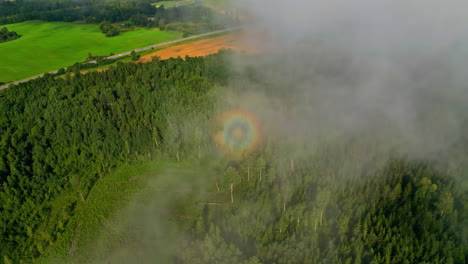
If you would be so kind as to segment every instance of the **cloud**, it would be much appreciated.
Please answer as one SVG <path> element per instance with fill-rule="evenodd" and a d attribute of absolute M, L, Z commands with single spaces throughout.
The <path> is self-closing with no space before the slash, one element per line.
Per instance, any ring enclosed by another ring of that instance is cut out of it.
<path fill-rule="evenodd" d="M 318 1 L 293 0 L 289 1 L 247 1 L 248 12 L 255 22 L 255 34 L 247 34 L 249 42 L 264 43 L 269 55 L 260 56 L 253 60 L 246 59 L 234 60 L 238 72 L 243 73 L 244 80 L 238 79 L 232 83 L 239 104 L 257 111 L 265 121 L 269 132 L 273 134 L 284 129 L 283 136 L 303 134 L 299 138 L 303 141 L 322 140 L 322 136 L 311 137 L 318 129 L 327 135 L 332 130 L 345 134 L 360 134 L 396 142 L 400 151 L 422 157 L 449 147 L 460 138 L 465 120 L 468 101 L 468 79 L 466 63 L 468 32 L 466 26 L 467 18 L 463 12 L 468 6 L 468 2 L 459 0 L 437 1 L 344 0 Z M 268 85 L 268 89 L 257 88 Z"/>

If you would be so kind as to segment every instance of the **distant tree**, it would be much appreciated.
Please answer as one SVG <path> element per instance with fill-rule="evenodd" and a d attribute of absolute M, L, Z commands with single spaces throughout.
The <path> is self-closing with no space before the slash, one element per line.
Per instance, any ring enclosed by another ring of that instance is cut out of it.
<path fill-rule="evenodd" d="M 454 200 L 452 195 L 450 192 L 446 191 L 445 191 L 441 193 L 439 197 L 439 201 L 437 201 L 435 205 L 440 212 L 441 217 L 444 213 L 451 213 L 451 212 L 453 209 L 454 204 Z"/>
<path fill-rule="evenodd" d="M 162 30 L 166 30 L 166 19 L 160 19 L 159 22 L 159 29 Z"/>
<path fill-rule="evenodd" d="M 146 26 L 148 23 L 148 16 L 141 14 L 137 14 L 135 15 L 134 15 L 129 19 L 132 24 L 139 26 Z"/>
<path fill-rule="evenodd" d="M 113 37 L 119 35 L 120 33 L 119 29 L 115 28 L 117 27 L 113 27 L 104 35 L 107 37 Z"/>
<path fill-rule="evenodd" d="M 116 27 L 112 25 L 109 22 L 105 21 L 107 22 L 102 22 L 100 25 L 100 29 L 103 34 L 105 34 L 106 37 L 111 37 L 116 36 L 120 34 L 120 30 Z"/>
<path fill-rule="evenodd" d="M 14 31 L 10 31 L 5 27 L 3 27 L 0 31 L 0 43 L 10 41 L 18 38 L 22 35 L 19 35 L 15 32 Z"/>
<path fill-rule="evenodd" d="M 100 25 L 100 29 L 103 34 L 106 34 L 111 30 L 112 26 L 109 22 L 105 21 L 104 23 L 103 21 Z"/>
<path fill-rule="evenodd" d="M 65 69 L 64 68 L 60 68 L 57 72 L 57 75 L 61 75 L 65 73 Z"/>
<path fill-rule="evenodd" d="M 132 61 L 137 61 L 140 57 L 140 55 L 137 55 L 135 51 L 131 51 L 131 55 L 130 53 Z"/>
<path fill-rule="evenodd" d="M 94 16 L 88 16 L 87 18 L 86 16 L 86 20 L 85 18 L 86 23 L 90 24 L 99 23 L 99 20 Z"/>

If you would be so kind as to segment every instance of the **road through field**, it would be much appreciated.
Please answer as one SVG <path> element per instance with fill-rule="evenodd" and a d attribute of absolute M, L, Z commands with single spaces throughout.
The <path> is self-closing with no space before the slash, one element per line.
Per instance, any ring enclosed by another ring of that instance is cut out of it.
<path fill-rule="evenodd" d="M 158 44 L 134 50 L 135 52 L 139 52 L 147 50 L 177 43 L 185 41 L 199 38 L 212 35 L 233 31 L 240 29 L 242 27 L 237 27 L 233 28 L 229 28 L 227 29 L 210 32 L 189 37 L 176 40 Z M 45 74 L 42 74 L 35 76 L 25 79 L 11 83 L 0 86 L 0 89 L 4 89 L 9 87 L 13 85 L 15 85 L 29 81 L 35 79 L 42 77 Z M 130 55 L 131 51 L 127 51 L 129 52 L 126 52 L 107 57 L 109 58 L 118 58 L 123 56 Z M 47 73 L 53 74 L 57 73 L 57 70 L 53 71 Z"/>
<path fill-rule="evenodd" d="M 237 28 L 232 28 L 216 31 L 206 33 L 177 40 L 163 43 L 150 46 L 143 48 L 133 50 L 136 52 L 139 52 L 147 50 L 154 48 L 156 48 L 172 44 L 185 41 L 194 39 L 206 36 L 214 35 L 216 34 L 223 33 L 240 29 L 240 27 L 235 27 Z M 109 58 L 116 58 L 127 55 L 130 55 L 131 51 L 123 53 L 122 53 L 108 57 Z"/>
<path fill-rule="evenodd" d="M 213 38 L 206 39 L 178 45 L 162 49 L 143 56 L 136 62 L 146 63 L 151 61 L 155 55 L 161 59 L 167 59 L 173 57 L 182 57 L 189 56 L 193 57 L 200 56 L 206 56 L 210 54 L 216 53 L 221 49 L 228 49 L 236 51 L 252 52 L 256 51 L 256 47 L 244 42 L 246 35 L 240 32 L 238 33 L 233 33 Z"/>

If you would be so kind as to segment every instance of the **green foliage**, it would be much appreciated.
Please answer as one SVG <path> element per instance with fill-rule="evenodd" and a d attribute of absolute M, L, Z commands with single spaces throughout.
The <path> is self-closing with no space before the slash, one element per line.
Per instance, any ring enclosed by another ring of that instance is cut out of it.
<path fill-rule="evenodd" d="M 201 214 L 202 219 L 197 220 L 210 227 L 203 236 L 197 231 L 187 244 L 184 253 L 179 259 L 181 263 L 206 263 L 224 261 L 232 263 L 239 263 L 251 257 L 257 257 L 261 263 L 465 263 L 466 254 L 465 249 L 466 241 L 462 236 L 467 233 L 464 218 L 466 213 L 461 205 L 467 199 L 447 177 L 425 163 L 411 162 L 396 159 L 388 162 L 385 167 L 371 175 L 362 175 L 363 180 L 358 182 L 351 179 L 338 187 L 335 182 L 337 178 L 330 177 L 323 182 L 309 170 L 300 170 L 309 166 L 301 162 L 296 163 L 296 170 L 287 176 L 292 181 L 288 184 L 283 183 L 279 175 L 269 184 L 257 177 L 254 184 L 245 181 L 247 175 L 242 174 L 243 182 L 236 184 L 236 202 L 232 205 L 223 206 L 222 213 L 215 213 L 220 209 L 207 207 L 208 212 Z M 291 187 L 294 193 L 285 197 L 278 195 Z M 254 171 L 262 168 L 262 159 L 259 155 Z M 233 174 L 233 167 L 229 167 L 225 174 Z M 217 253 L 226 256 L 223 260 L 217 259 Z M 242 168 L 248 165 L 244 161 L 237 165 Z M 453 208 L 454 200 L 458 201 L 459 207 Z M 213 243 L 222 246 L 215 248 L 211 247 Z M 334 195 L 330 195 L 330 189 L 334 189 Z"/>
<path fill-rule="evenodd" d="M 120 34 L 120 30 L 116 27 L 112 25 L 108 22 L 102 22 L 100 25 L 100 29 L 103 34 L 107 37 L 112 37 L 116 36 Z"/>
<path fill-rule="evenodd" d="M 260 149 L 239 160 L 228 160 L 215 156 L 210 130 L 216 110 L 225 106 L 217 104 L 220 86 L 243 76 L 238 73 L 229 74 L 223 53 L 195 58 L 160 60 L 156 58 L 149 64 L 119 63 L 102 73 L 94 72 L 61 78 L 47 76 L 0 92 L 0 255 L 5 263 L 33 262 L 86 263 L 127 262 L 154 263 L 153 255 L 165 263 L 460 263 L 465 263 L 467 256 L 467 191 L 454 180 L 453 171 L 439 164 L 377 154 L 367 150 L 366 139 L 350 141 L 347 137 L 324 142 L 319 146 L 301 145 L 302 153 L 293 155 L 289 144 L 274 143 L 267 138 Z M 128 212 L 117 214 L 119 206 L 126 206 L 133 200 Z M 165 168 L 160 163 L 177 163 L 177 170 Z M 255 69 L 248 75 L 257 80 L 261 80 Z M 142 191 L 143 195 L 132 198 L 132 193 Z M 466 146 L 465 137 L 457 145 Z M 152 160 L 160 161 L 153 170 Z M 362 163 L 369 156 L 372 164 Z M 265 81 L 265 90 L 272 87 Z"/>
<path fill-rule="evenodd" d="M 17 33 L 13 31 L 9 31 L 6 27 L 3 27 L 0 31 L 0 43 L 10 41 L 16 39 L 20 37 Z"/>
<path fill-rule="evenodd" d="M 137 61 L 138 60 L 140 56 L 136 54 L 136 52 L 135 51 L 131 51 L 131 55 L 130 53 L 131 57 L 132 62 L 133 61 Z"/>
<path fill-rule="evenodd" d="M 0 1 L 0 24 L 4 24 L 17 23 L 29 20 L 62 21 L 69 22 L 80 20 L 84 20 L 89 23 L 98 23 L 104 21 L 116 22 L 125 20 L 135 14 L 153 15 L 154 11 L 154 7 L 150 5 L 149 1 L 142 0 L 122 1 L 95 1 L 91 0 L 73 1 L 66 1 L 58 2 L 53 0 L 27 1 Z"/>
<path fill-rule="evenodd" d="M 0 102 L 1 114 L 0 137 L 0 218 L 0 256 L 6 255 L 15 262 L 22 260 L 29 262 L 40 255 L 68 231 L 70 218 L 75 212 L 76 204 L 87 200 L 94 185 L 115 167 L 127 163 L 146 161 L 152 158 L 167 156 L 189 157 L 188 152 L 197 151 L 189 141 L 179 140 L 178 145 L 171 145 L 174 136 L 180 136 L 182 123 L 177 121 L 191 114 L 194 119 L 207 120 L 203 112 L 212 107 L 213 102 L 209 95 L 214 83 L 223 81 L 217 71 L 226 71 L 223 67 L 215 69 L 205 66 L 208 62 L 215 64 L 222 61 L 221 54 L 204 58 L 173 59 L 162 61 L 156 60 L 147 64 L 119 64 L 102 73 L 91 73 L 58 79 L 48 76 L 1 91 Z M 61 197 L 58 203 L 54 202 L 57 197 Z M 207 135 L 202 142 L 210 140 Z M 204 110 L 197 114 L 196 110 Z"/>
<path fill-rule="evenodd" d="M 157 1 L 159 2 L 152 3 L 152 5 L 158 7 L 163 6 L 166 8 L 178 7 L 181 6 L 186 5 L 195 4 L 195 1 Z"/>
<path fill-rule="evenodd" d="M 68 22 L 83 21 L 90 24 L 123 22 L 128 21 L 127 25 L 131 25 L 147 27 L 160 27 L 160 20 L 163 19 L 168 23 L 179 22 L 204 23 L 209 22 L 209 28 L 220 28 L 219 24 L 228 25 L 238 21 L 238 19 L 233 19 L 233 15 L 222 14 L 218 11 L 205 6 L 185 1 L 167 1 L 161 2 L 161 5 L 151 5 L 151 1 L 145 0 L 119 1 L 95 1 L 91 0 L 75 1 L 65 1 L 59 3 L 53 0 L 29 1 L 0 1 L 0 25 L 18 23 L 30 20 L 42 20 L 52 22 Z M 119 29 L 115 26 L 104 28 L 103 33 L 109 36 L 114 36 Z M 165 5 L 172 7 L 179 4 L 178 8 L 164 8 Z M 213 3 L 207 0 L 207 5 L 211 7 Z"/>

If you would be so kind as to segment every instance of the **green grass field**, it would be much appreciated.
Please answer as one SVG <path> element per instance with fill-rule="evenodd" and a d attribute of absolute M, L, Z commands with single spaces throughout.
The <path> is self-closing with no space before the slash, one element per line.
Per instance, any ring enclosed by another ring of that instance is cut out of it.
<path fill-rule="evenodd" d="M 97 25 L 88 25 L 58 22 L 29 21 L 21 23 L 6 25 L 9 30 L 15 31 L 23 37 L 10 42 L 0 43 L 0 82 L 5 82 L 23 79 L 46 72 L 69 66 L 77 62 L 85 60 L 89 52 L 95 55 L 107 55 L 111 53 L 115 54 L 155 44 L 174 40 L 182 37 L 182 33 L 178 32 L 162 31 L 146 29 L 141 29 L 125 33 L 115 37 L 107 38 L 101 33 Z"/>
<path fill-rule="evenodd" d="M 164 5 L 165 8 L 169 8 L 174 7 L 186 5 L 193 4 L 196 2 L 194 0 L 190 1 L 164 1 L 153 3 L 151 5 L 158 6 Z"/>
<path fill-rule="evenodd" d="M 194 4 L 197 2 L 201 3 L 203 5 L 218 9 L 225 9 L 229 7 L 234 7 L 245 6 L 244 2 L 240 1 L 236 1 L 232 3 L 230 1 L 229 3 L 225 0 L 191 0 L 187 1 L 163 1 L 152 3 L 152 5 L 157 6 L 165 5 L 164 6 L 165 8 L 169 8 L 179 6 Z M 239 2 L 242 2 L 241 6 Z"/>
<path fill-rule="evenodd" d="M 203 5 L 220 10 L 228 10 L 234 8 L 239 8 L 243 7 L 244 8 L 248 7 L 248 1 L 244 0 L 229 1 L 225 0 L 196 0 L 199 2 Z"/>

